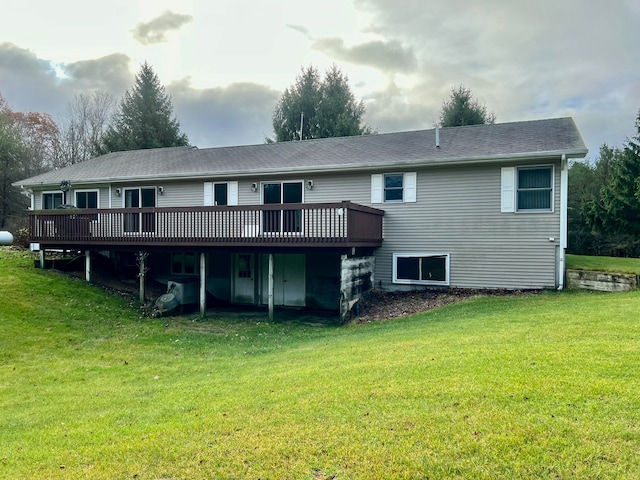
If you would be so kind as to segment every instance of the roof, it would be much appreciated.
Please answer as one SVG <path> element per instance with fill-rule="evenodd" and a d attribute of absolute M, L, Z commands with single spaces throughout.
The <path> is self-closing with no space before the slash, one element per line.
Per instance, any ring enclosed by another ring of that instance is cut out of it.
<path fill-rule="evenodd" d="M 65 179 L 75 183 L 102 183 L 184 178 L 229 177 L 277 173 L 358 170 L 372 170 L 393 167 L 439 164 L 472 163 L 501 160 L 531 158 L 546 158 L 563 155 L 572 158 L 583 158 L 588 151 L 573 120 L 567 117 L 563 118 L 485 125 L 439 128 L 440 147 L 436 148 L 436 129 L 349 137 L 343 137 L 254 145 L 198 149 L 194 147 L 180 147 L 114 152 L 14 183 L 25 187 L 56 185 Z"/>

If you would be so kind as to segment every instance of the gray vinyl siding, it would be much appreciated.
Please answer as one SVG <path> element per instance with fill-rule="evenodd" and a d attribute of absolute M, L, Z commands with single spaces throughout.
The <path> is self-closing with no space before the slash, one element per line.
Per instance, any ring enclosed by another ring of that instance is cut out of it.
<path fill-rule="evenodd" d="M 386 210 L 384 221 L 384 243 L 376 252 L 376 281 L 384 288 L 408 288 L 392 284 L 393 253 L 450 254 L 450 287 L 515 288 L 554 288 L 556 281 L 556 247 L 560 242 L 559 203 L 559 164 L 554 167 L 554 211 L 538 213 L 500 213 L 500 165 L 457 168 L 453 167 L 418 170 L 416 203 L 377 204 L 373 206 Z"/>
<path fill-rule="evenodd" d="M 239 205 L 257 205 L 261 203 L 260 184 L 260 179 L 259 177 L 255 179 L 245 180 L 240 180 L 238 186 L 238 201 Z M 256 192 L 253 192 L 251 187 L 253 183 L 258 183 L 258 188 Z"/>
<path fill-rule="evenodd" d="M 388 289 L 406 289 L 415 287 L 392 283 L 393 253 L 450 254 L 450 286 L 466 288 L 516 288 L 529 289 L 552 288 L 556 285 L 556 248 L 560 241 L 560 164 L 549 162 L 522 163 L 522 165 L 554 165 L 554 212 L 527 213 L 501 213 L 501 168 L 509 164 L 472 166 L 394 169 L 394 173 L 417 171 L 417 203 L 371 203 L 371 172 L 354 173 L 337 175 L 313 175 L 314 185 L 313 190 L 305 190 L 305 202 L 310 203 L 349 201 L 385 210 L 383 245 L 376 250 L 376 286 Z"/>
<path fill-rule="evenodd" d="M 314 181 L 312 190 L 303 187 L 304 203 L 318 203 L 348 201 L 385 210 L 383 245 L 375 251 L 375 286 L 387 289 L 406 289 L 415 287 L 393 283 L 393 253 L 450 254 L 450 286 L 470 288 L 553 288 L 556 283 L 556 249 L 560 243 L 560 161 L 547 162 L 523 162 L 519 165 L 554 165 L 554 212 L 520 213 L 501 213 L 501 167 L 514 165 L 510 162 L 475 165 L 395 168 L 391 171 L 367 171 L 323 174 L 259 175 L 246 179 L 238 179 L 238 205 L 256 205 L 261 203 L 261 183 L 267 181 Z M 100 208 L 109 208 L 109 190 L 112 209 L 122 207 L 122 197 L 116 194 L 116 188 L 162 186 L 165 192 L 157 197 L 158 207 L 200 206 L 204 204 L 204 179 L 130 185 L 123 183 L 100 187 Z M 391 203 L 371 204 L 371 173 L 417 172 L 417 201 L 413 203 Z M 34 207 L 41 208 L 41 194 L 37 191 Z M 215 182 L 233 180 L 212 177 L 206 180 Z M 255 193 L 251 188 L 254 181 L 259 186 Z"/>
<path fill-rule="evenodd" d="M 156 186 L 163 186 L 163 195 L 157 194 L 157 207 L 164 207 L 204 206 L 204 182 L 182 182 L 180 183 L 160 183 Z"/>

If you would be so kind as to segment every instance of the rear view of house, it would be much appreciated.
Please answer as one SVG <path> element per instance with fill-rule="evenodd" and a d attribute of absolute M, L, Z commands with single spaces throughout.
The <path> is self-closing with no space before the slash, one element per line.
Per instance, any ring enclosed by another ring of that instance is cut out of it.
<path fill-rule="evenodd" d="M 344 319 L 360 297 L 372 288 L 399 289 L 442 287 L 528 289 L 563 288 L 566 229 L 568 160 L 585 157 L 587 150 L 572 118 L 544 120 L 259 145 L 202 149 L 186 147 L 112 153 L 15 183 L 31 196 L 30 226 L 32 243 L 41 250 L 61 248 L 85 251 L 88 266 L 93 255 L 106 255 L 125 273 L 133 265 L 135 252 L 148 252 L 149 275 L 158 282 L 174 282 L 195 293 L 202 309 L 206 292 L 220 301 L 236 304 L 321 308 L 338 311 Z M 71 204 L 76 208 L 58 209 L 62 204 Z"/>

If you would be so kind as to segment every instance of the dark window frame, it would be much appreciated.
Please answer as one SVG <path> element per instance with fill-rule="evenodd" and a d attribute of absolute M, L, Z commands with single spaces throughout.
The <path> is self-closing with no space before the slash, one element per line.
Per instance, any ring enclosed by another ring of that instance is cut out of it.
<path fill-rule="evenodd" d="M 393 253 L 393 283 L 397 284 L 420 285 L 439 285 L 448 286 L 450 283 L 450 253 Z"/>
<path fill-rule="evenodd" d="M 554 208 L 554 169 L 552 165 L 543 165 L 539 166 L 516 167 L 516 184 L 515 191 L 516 212 L 553 212 Z M 525 174 L 543 171 L 547 172 L 546 179 L 541 177 L 537 179 L 532 175 L 525 179 Z"/>
<path fill-rule="evenodd" d="M 405 189 L 404 173 L 388 173 L 383 175 L 383 203 L 400 203 L 404 202 L 404 187 Z M 400 185 L 395 185 L 392 183 L 394 178 L 400 178 Z"/>
<path fill-rule="evenodd" d="M 42 204 L 41 206 L 42 210 L 57 209 L 63 202 L 64 197 L 63 192 L 59 191 L 53 191 L 49 192 L 42 192 Z M 54 199 L 59 196 L 59 203 Z M 49 202 L 47 199 L 48 197 L 52 199 Z"/>
<path fill-rule="evenodd" d="M 99 208 L 99 190 L 78 190 L 74 192 L 75 201 L 74 205 L 79 208 L 90 208 L 92 209 Z M 87 202 L 89 195 L 95 195 L 95 206 L 89 206 L 86 204 L 94 202 Z M 79 195 L 83 196 L 85 197 L 84 202 L 80 201 Z"/>

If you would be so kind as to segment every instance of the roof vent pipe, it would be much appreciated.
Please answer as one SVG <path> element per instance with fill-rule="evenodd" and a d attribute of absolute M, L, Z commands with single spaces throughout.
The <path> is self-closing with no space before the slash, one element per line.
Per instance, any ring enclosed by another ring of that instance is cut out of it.
<path fill-rule="evenodd" d="M 439 126 L 436 126 L 435 132 L 436 144 L 436 148 L 440 148 L 440 135 Z"/>

